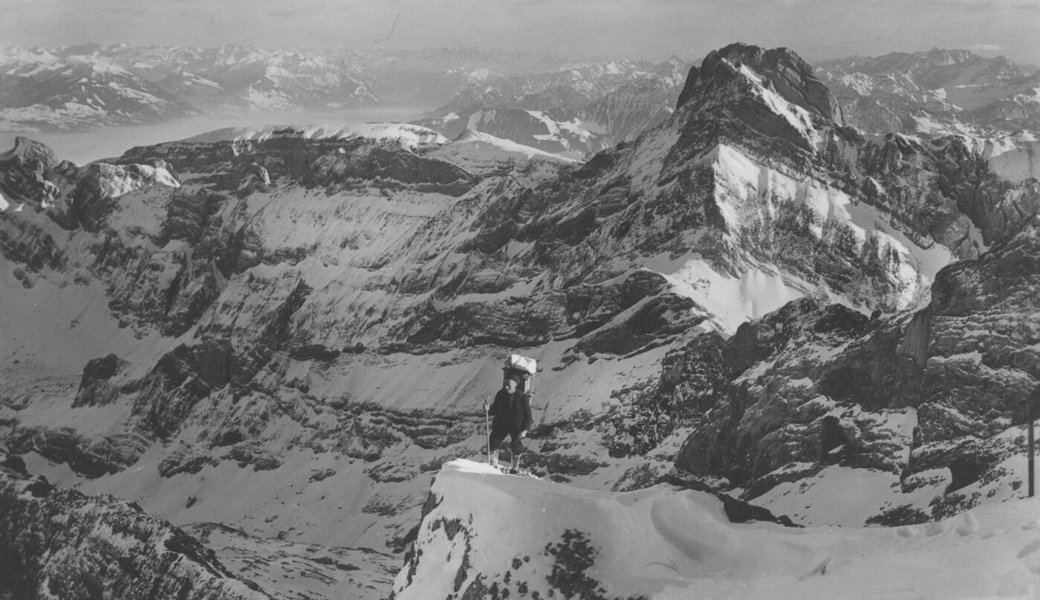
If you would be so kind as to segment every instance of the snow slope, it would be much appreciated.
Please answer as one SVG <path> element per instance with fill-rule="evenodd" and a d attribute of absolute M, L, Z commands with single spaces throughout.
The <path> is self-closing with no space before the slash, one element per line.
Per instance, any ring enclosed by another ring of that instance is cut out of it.
<path fill-rule="evenodd" d="M 502 172 L 533 161 L 542 161 L 565 164 L 579 162 L 562 154 L 555 154 L 529 146 L 474 130 L 467 130 L 449 144 L 444 145 L 432 154 L 476 174 Z"/>
<path fill-rule="evenodd" d="M 848 229 L 854 237 L 855 251 L 860 252 L 869 235 L 877 238 L 877 252 L 883 256 L 891 250 L 900 259 L 889 275 L 897 292 L 890 300 L 897 310 L 908 309 L 927 301 L 931 283 L 940 269 L 954 260 L 951 251 L 940 243 L 924 249 L 894 226 L 890 216 L 823 181 L 792 172 L 778 164 L 768 165 L 740 148 L 721 143 L 699 160 L 712 167 L 716 183 L 714 199 L 724 217 L 728 238 L 734 247 L 741 247 L 740 236 L 750 227 L 775 221 L 783 210 L 793 206 L 807 208 L 814 217 L 809 230 L 817 240 L 823 239 L 825 230 L 839 225 Z M 790 301 L 813 293 L 819 284 L 811 284 L 788 272 L 750 258 L 726 268 L 711 264 L 697 252 L 681 257 L 665 255 L 650 258 L 644 264 L 645 268 L 663 275 L 671 282 L 676 292 L 692 299 L 709 312 L 720 330 L 731 334 L 743 322 L 761 317 Z M 831 294 L 831 301 L 857 306 L 857 299 Z"/>
<path fill-rule="evenodd" d="M 740 524 L 729 522 L 718 499 L 705 493 L 662 486 L 620 494 L 579 490 L 551 482 L 498 474 L 482 464 L 458 460 L 444 465 L 431 491 L 438 504 L 423 520 L 411 560 L 395 581 L 396 599 L 459 598 L 492 590 L 520 597 L 638 597 L 659 599 L 714 598 L 829 598 L 1034 598 L 1040 589 L 1040 502 L 1034 498 L 976 509 L 942 522 L 895 528 L 812 527 L 799 529 L 758 522 Z"/>

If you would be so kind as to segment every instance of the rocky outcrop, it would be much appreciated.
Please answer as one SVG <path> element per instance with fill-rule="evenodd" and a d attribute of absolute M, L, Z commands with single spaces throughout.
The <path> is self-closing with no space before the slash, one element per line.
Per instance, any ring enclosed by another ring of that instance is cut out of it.
<path fill-rule="evenodd" d="M 52 150 L 45 145 L 23 136 L 16 136 L 13 149 L 0 155 L 0 194 L 12 201 L 28 201 L 40 206 L 53 201 L 59 192 L 58 187 L 49 179 L 58 171 L 68 169 L 72 164 L 60 163 Z"/>
<path fill-rule="evenodd" d="M 25 270 L 36 272 L 49 268 L 56 269 L 66 264 L 66 258 L 60 244 L 46 224 L 35 218 L 10 218 L 0 212 L 0 255 L 11 262 L 21 266 L 15 267 L 16 271 Z M 31 285 L 31 280 L 23 275 L 22 280 L 27 287 Z"/>
<path fill-rule="evenodd" d="M 829 359 L 869 330 L 866 317 L 840 306 L 823 306 L 808 298 L 788 304 L 760 321 L 744 325 L 730 340 L 698 339 L 668 358 L 659 387 L 643 402 L 668 407 L 664 414 L 681 415 L 662 432 L 666 438 L 672 427 L 693 426 L 695 432 L 687 438 L 675 462 L 682 469 L 702 475 L 724 476 L 736 483 L 748 483 L 783 466 L 798 462 L 816 462 L 840 445 L 844 447 L 844 463 L 899 471 L 905 467 L 912 429 L 890 431 L 891 437 L 858 435 L 858 431 L 871 428 L 870 419 L 884 420 L 863 412 L 838 394 L 831 398 L 820 392 L 842 366 Z M 901 413 L 900 409 L 888 404 L 871 408 L 877 412 Z M 640 422 L 638 403 L 632 410 L 633 422 Z"/>
<path fill-rule="evenodd" d="M 90 406 L 107 404 L 113 401 L 118 393 L 117 387 L 111 384 L 110 380 L 128 363 L 114 354 L 110 354 L 104 357 L 92 359 L 85 365 L 75 400 L 72 404 L 73 408 L 80 406 Z"/>
<path fill-rule="evenodd" d="M 269 598 L 253 585 L 234 578 L 210 550 L 182 531 L 163 521 L 143 513 L 138 506 L 107 497 L 88 497 L 78 492 L 53 486 L 43 478 L 32 478 L 0 466 L 0 594 L 19 598 L 90 598 L 143 599 L 173 597 L 195 600 L 220 600 Z"/>
<path fill-rule="evenodd" d="M 1027 216 L 1035 213 L 1040 205 L 1040 195 L 1034 182 L 1013 183 L 1002 179 L 990 170 L 983 156 L 971 148 L 959 137 L 938 138 L 928 141 L 890 133 L 883 140 L 864 145 L 861 155 L 862 168 L 873 181 L 863 180 L 863 190 L 867 201 L 883 208 L 898 219 L 902 230 L 926 243 L 930 239 L 946 245 L 961 258 L 974 258 L 987 245 L 1006 236 Z M 921 172 L 931 173 L 936 187 L 926 192 L 914 184 L 901 184 Z"/>
<path fill-rule="evenodd" d="M 115 473 L 135 463 L 151 442 L 149 438 L 135 431 L 116 433 L 97 438 L 85 435 L 72 427 L 48 427 L 44 426 L 24 427 L 14 426 L 6 433 L 5 440 L 12 454 L 23 454 L 33 452 L 54 463 L 66 465 L 75 472 L 89 478 L 96 478 Z"/>
<path fill-rule="evenodd" d="M 180 428 L 196 404 L 215 390 L 219 390 L 230 384 L 239 389 L 246 387 L 259 367 L 249 354 L 236 352 L 229 340 L 204 337 L 200 343 L 191 346 L 180 345 L 160 358 L 150 373 L 145 377 L 126 386 L 125 391 L 136 398 L 133 408 L 133 415 L 139 418 L 145 430 L 160 438 L 168 438 Z"/>
<path fill-rule="evenodd" d="M 124 166 L 101 163 L 93 163 L 86 168 L 71 194 L 70 212 L 72 217 L 84 230 L 97 233 L 108 215 L 114 210 L 118 198 L 134 190 L 157 183 L 172 187 L 179 187 L 179 183 L 160 161 L 154 166 L 132 164 Z"/>
<path fill-rule="evenodd" d="M 1022 225 L 1018 233 L 999 243 L 976 260 L 954 264 L 941 272 L 933 288 L 933 302 L 923 315 L 930 332 L 927 361 L 923 366 L 920 402 L 936 419 L 921 421 L 922 437 L 925 442 L 944 441 L 964 435 L 987 438 L 1024 419 L 1025 403 L 1031 400 L 1040 382 L 1040 357 L 1035 342 L 1040 323 L 1040 311 L 1036 291 L 1040 285 L 1040 217 L 1034 216 Z"/>
<path fill-rule="evenodd" d="M 1039 358 L 1034 341 L 1039 326 L 1036 292 L 1040 272 L 1037 217 L 1032 218 L 1015 234 L 975 260 L 956 263 L 938 273 L 930 306 L 911 317 L 872 322 L 841 307 L 821 307 L 807 300 L 795 302 L 760 321 L 742 327 L 729 341 L 703 335 L 667 358 L 658 387 L 635 402 L 624 418 L 630 438 L 662 439 L 675 427 L 691 427 L 694 433 L 687 438 L 675 462 L 682 469 L 705 476 L 725 476 L 747 488 L 752 495 L 775 484 L 769 473 L 801 463 L 834 464 L 885 469 L 905 477 L 935 469 L 950 469 L 950 493 L 970 483 L 999 476 L 997 465 L 1022 449 L 1000 433 L 1023 421 L 1026 403 L 1032 401 L 1040 384 Z M 642 449 L 621 439 L 620 451 L 637 453 Z M 660 432 L 656 437 L 640 435 L 646 426 Z M 980 500 L 976 497 L 961 501 L 961 509 Z M 940 502 L 935 516 L 946 514 Z"/>

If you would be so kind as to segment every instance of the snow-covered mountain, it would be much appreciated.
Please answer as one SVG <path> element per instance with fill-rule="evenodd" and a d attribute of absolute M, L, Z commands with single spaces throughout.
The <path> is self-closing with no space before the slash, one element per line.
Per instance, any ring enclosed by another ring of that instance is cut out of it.
<path fill-rule="evenodd" d="M 1040 78 L 1003 57 L 985 58 L 963 50 L 932 49 L 926 52 L 889 54 L 878 57 L 855 57 L 821 63 L 817 68 L 834 94 L 849 123 L 873 133 L 900 132 L 919 134 L 942 135 L 955 133 L 982 134 L 1015 133 L 1024 129 L 1035 132 L 1040 128 Z"/>
<path fill-rule="evenodd" d="M 105 54 L 171 92 L 207 110 L 230 107 L 254 110 L 305 108 L 333 108 L 373 103 L 379 99 L 371 92 L 372 81 L 361 67 L 333 54 L 277 50 L 271 51 L 251 47 L 229 46 L 206 48 L 114 46 L 105 50 Z"/>
<path fill-rule="evenodd" d="M 574 61 L 549 55 L 470 49 L 434 49 L 426 51 L 303 52 L 228 45 L 217 48 L 113 45 L 92 45 L 49 49 L 12 47 L 0 49 L 0 119 L 0 127 L 14 131 L 71 130 L 102 126 L 150 123 L 202 112 L 296 110 L 327 111 L 377 105 L 404 105 L 428 110 L 491 85 L 499 94 L 515 92 L 516 81 L 529 80 L 528 95 L 536 91 L 530 108 L 553 105 L 545 95 L 568 92 L 591 103 L 626 80 L 634 89 L 661 84 L 674 88 L 681 79 L 681 70 L 664 73 L 661 66 L 621 61 L 575 65 Z M 641 124 L 626 116 L 627 124 L 608 123 L 601 113 L 599 122 L 629 134 Z M 667 90 L 656 93 L 658 101 L 668 94 Z M 628 94 L 650 94 L 646 88 Z"/>
<path fill-rule="evenodd" d="M 371 83 L 361 68 L 339 56 L 288 51 L 270 51 L 237 46 L 203 49 L 199 48 L 113 45 L 107 46 L 90 45 L 47 50 L 10 48 L 0 51 L 0 72 L 2 76 L 0 103 L 5 128 L 73 130 L 88 127 L 149 123 L 217 110 L 329 109 L 370 104 L 378 100 L 370 90 Z"/>
<path fill-rule="evenodd" d="M 0 270 L 0 440 L 30 471 L 90 495 L 110 493 L 213 541 L 220 562 L 241 577 L 253 557 L 281 548 L 268 564 L 323 573 L 307 591 L 317 597 L 385 598 L 395 570 L 386 556 L 414 548 L 394 588 L 403 596 L 452 577 L 452 594 L 464 594 L 477 574 L 440 560 L 435 505 L 453 484 L 513 502 L 451 460 L 479 456 L 484 444 L 480 398 L 500 387 L 500 361 L 515 350 L 539 359 L 528 467 L 562 488 L 504 484 L 517 499 L 544 493 L 633 507 L 634 523 L 660 527 L 640 538 L 653 546 L 680 528 L 658 511 L 689 504 L 713 511 L 735 498 L 806 526 L 933 522 L 1021 496 L 1023 411 L 1035 384 L 1040 186 L 1022 170 L 995 170 L 993 155 L 957 136 L 924 139 L 903 134 L 868 135 L 843 123 L 841 108 L 810 66 L 791 51 L 735 44 L 711 53 L 689 72 L 669 117 L 633 140 L 577 164 L 487 133 L 471 132 L 456 140 L 416 124 L 226 130 L 177 142 L 133 148 L 112 162 L 76 167 L 28 138 L 0 158 L 0 247 L 6 266 Z M 521 543 L 547 550 L 531 556 L 540 595 L 572 583 L 554 582 L 548 556 L 570 556 L 569 575 L 585 573 L 578 546 L 606 551 L 599 524 L 573 521 L 586 537 L 536 529 Z M 654 550 L 685 591 L 701 569 L 680 540 L 680 555 Z M 826 558 L 818 547 L 782 573 L 811 572 Z M 669 597 L 665 589 L 632 589 L 610 579 L 609 594 Z M 705 496 L 667 490 L 614 497 L 663 482 L 702 490 Z M 841 538 L 856 548 L 888 548 L 871 532 Z M 505 580 L 509 566 L 481 566 L 485 585 Z M 284 578 L 253 579 L 268 593 L 296 588 Z M 331 576 L 327 563 L 345 556 L 356 567 Z M 965 542 L 980 550 L 998 543 L 981 535 Z M 589 512 L 580 502 L 564 510 L 561 520 Z M 464 524 L 470 536 L 510 535 Z M 443 506 L 464 519 L 461 495 Z M 850 583 L 872 563 L 850 568 Z M 733 527 L 716 520 L 724 541 Z M 439 575 L 408 580 L 410 570 Z M 721 560 L 714 545 L 703 560 Z"/>
<path fill-rule="evenodd" d="M 95 53 L 83 54 L 88 49 L 76 47 L 57 52 L 45 50 L 0 50 L 0 128 L 13 131 L 68 130 L 91 126 L 110 126 L 160 121 L 199 114 L 199 110 L 183 98 L 125 68 L 112 58 Z"/>
<path fill-rule="evenodd" d="M 431 109 L 431 117 L 420 122 L 454 139 L 469 129 L 570 158 L 586 156 L 624 141 L 661 122 L 671 113 L 686 66 L 676 58 L 661 64 L 634 61 L 576 62 L 550 56 L 457 49 L 423 53 L 393 52 L 306 53 L 235 46 L 208 48 L 113 45 L 89 45 L 55 49 L 0 49 L 0 128 L 18 131 L 70 131 L 93 127 L 151 123 L 205 113 L 233 111 L 327 111 L 399 103 Z"/>
<path fill-rule="evenodd" d="M 573 66 L 545 73 L 507 76 L 488 74 L 463 87 L 449 103 L 434 111 L 435 116 L 422 122 L 453 138 L 470 129 L 554 153 L 585 156 L 633 139 L 641 133 L 665 120 L 671 113 L 680 89 L 687 65 L 674 58 L 661 64 L 632 61 L 623 61 Z"/>

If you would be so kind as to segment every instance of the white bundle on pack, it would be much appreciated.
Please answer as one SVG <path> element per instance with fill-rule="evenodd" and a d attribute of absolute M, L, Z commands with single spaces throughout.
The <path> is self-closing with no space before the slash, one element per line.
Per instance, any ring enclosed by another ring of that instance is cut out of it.
<path fill-rule="evenodd" d="M 535 359 L 516 354 L 511 354 L 506 362 L 505 369 L 512 370 L 521 371 L 530 375 L 536 375 L 537 367 Z"/>

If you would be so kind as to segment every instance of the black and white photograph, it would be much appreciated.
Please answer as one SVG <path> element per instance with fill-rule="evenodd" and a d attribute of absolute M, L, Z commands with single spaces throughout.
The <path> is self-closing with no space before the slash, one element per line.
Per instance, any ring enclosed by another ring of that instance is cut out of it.
<path fill-rule="evenodd" d="M 923 600 L 1040 599 L 1040 501 L 1035 496 L 1035 433 L 1040 407 L 1040 0 L 0 0 L 0 600 Z"/>

